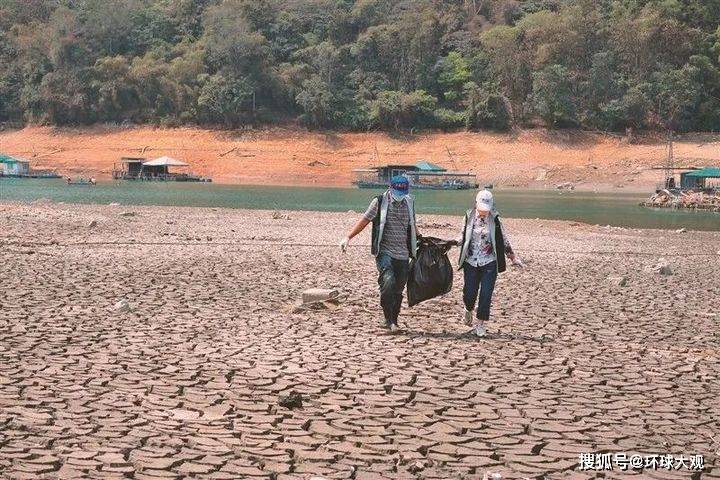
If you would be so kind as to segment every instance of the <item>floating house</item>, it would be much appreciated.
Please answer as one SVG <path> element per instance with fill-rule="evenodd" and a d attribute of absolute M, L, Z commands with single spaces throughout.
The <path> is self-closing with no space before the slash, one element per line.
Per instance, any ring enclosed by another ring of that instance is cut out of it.
<path fill-rule="evenodd" d="M 149 161 L 144 158 L 136 157 L 123 157 L 119 169 L 115 164 L 112 173 L 113 179 L 122 180 L 161 181 L 196 182 L 211 182 L 211 179 L 186 172 L 176 172 L 170 171 L 171 167 L 176 168 L 188 168 L 189 164 L 167 156 L 163 156 Z"/>
<path fill-rule="evenodd" d="M 475 174 L 468 172 L 453 172 L 424 160 L 418 162 L 414 165 L 390 165 L 352 170 L 356 178 L 352 183 L 360 188 L 385 188 L 393 176 L 403 174 L 407 176 L 413 188 L 418 189 L 449 190 L 474 189 L 478 188 Z"/>
<path fill-rule="evenodd" d="M 683 172 L 680 175 L 680 186 L 681 190 L 689 190 L 702 191 L 720 188 L 720 167 L 706 167 L 704 168 Z"/>
<path fill-rule="evenodd" d="M 28 161 L 18 159 L 5 155 L 0 154 L 0 176 L 16 177 L 29 176 L 30 174 L 30 162 Z"/>
<path fill-rule="evenodd" d="M 31 170 L 29 161 L 7 156 L 9 155 L 0 154 L 0 177 L 27 178 L 52 179 L 61 178 L 56 172 Z"/>

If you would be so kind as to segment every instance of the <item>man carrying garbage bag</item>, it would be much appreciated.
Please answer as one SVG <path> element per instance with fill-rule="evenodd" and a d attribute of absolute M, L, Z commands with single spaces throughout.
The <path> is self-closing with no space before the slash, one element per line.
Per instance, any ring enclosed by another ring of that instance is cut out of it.
<path fill-rule="evenodd" d="M 398 329 L 398 319 L 403 298 L 403 291 L 408 279 L 410 259 L 415 258 L 418 236 L 415 217 L 414 200 L 409 194 L 409 179 L 403 175 L 397 175 L 391 178 L 389 189 L 384 193 L 374 198 L 362 218 L 355 224 L 341 243 L 341 250 L 345 252 L 351 239 L 363 231 L 366 226 L 372 222 L 372 233 L 371 252 L 376 258 L 376 263 L 379 274 L 378 281 L 380 293 L 380 301 L 384 316 L 383 326 L 395 333 Z"/>

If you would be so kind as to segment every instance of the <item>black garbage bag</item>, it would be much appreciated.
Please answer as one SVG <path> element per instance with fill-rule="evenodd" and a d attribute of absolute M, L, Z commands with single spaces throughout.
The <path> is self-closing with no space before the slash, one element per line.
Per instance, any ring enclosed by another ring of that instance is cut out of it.
<path fill-rule="evenodd" d="M 422 237 L 419 241 L 417 254 L 410 267 L 407 290 L 408 303 L 411 307 L 421 302 L 446 294 L 451 290 L 453 281 L 453 269 L 447 255 L 448 251 L 455 243 L 451 241 L 447 241 L 432 237 Z"/>

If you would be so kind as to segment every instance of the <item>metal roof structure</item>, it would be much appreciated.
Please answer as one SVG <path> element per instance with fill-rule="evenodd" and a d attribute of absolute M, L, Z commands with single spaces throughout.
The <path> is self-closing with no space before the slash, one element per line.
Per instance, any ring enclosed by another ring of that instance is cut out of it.
<path fill-rule="evenodd" d="M 0 155 L 0 163 L 4 163 L 8 164 L 21 162 L 22 160 L 17 159 L 7 155 L 1 154 Z"/>
<path fill-rule="evenodd" d="M 446 169 L 442 167 L 427 161 L 422 160 L 416 163 L 416 167 L 422 171 L 444 172 L 447 170 Z"/>
<path fill-rule="evenodd" d="M 163 156 L 150 161 L 144 162 L 142 166 L 189 166 L 189 164 L 183 162 L 172 158 L 171 157 Z"/>
<path fill-rule="evenodd" d="M 702 178 L 720 178 L 720 167 L 706 167 L 704 168 L 684 173 L 683 175 L 687 177 Z"/>

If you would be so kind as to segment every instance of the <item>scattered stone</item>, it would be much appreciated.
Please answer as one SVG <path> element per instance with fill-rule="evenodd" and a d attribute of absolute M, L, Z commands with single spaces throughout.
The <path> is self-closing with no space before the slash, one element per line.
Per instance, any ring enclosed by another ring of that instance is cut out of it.
<path fill-rule="evenodd" d="M 687 232 L 686 228 L 681 228 L 677 230 L 676 229 L 676 233 L 685 233 Z"/>
<path fill-rule="evenodd" d="M 120 206 L 120 203 L 112 202 L 114 203 L 110 203 L 108 206 L 114 207 L 116 206 Z"/>
<path fill-rule="evenodd" d="M 88 224 L 88 228 L 93 228 L 97 226 L 98 224 L 99 223 L 95 220 L 93 220 Z"/>
<path fill-rule="evenodd" d="M 290 409 L 298 408 L 302 408 L 303 404 L 303 399 L 301 394 L 293 390 L 287 395 L 281 396 L 279 399 L 278 404 L 283 407 Z"/>
<path fill-rule="evenodd" d="M 127 301 L 123 299 L 119 301 L 114 305 L 113 310 L 116 313 L 127 313 L 131 311 L 131 307 Z"/>
<path fill-rule="evenodd" d="M 416 461 L 409 466 L 408 470 L 412 473 L 417 473 L 421 472 L 425 469 L 426 465 L 424 461 Z"/>
<path fill-rule="evenodd" d="M 566 182 L 556 185 L 556 189 L 561 190 L 574 190 L 575 186 L 570 182 Z"/>
<path fill-rule="evenodd" d="M 357 213 L 353 210 L 348 210 L 347 213 L 350 214 L 354 214 Z"/>
<path fill-rule="evenodd" d="M 339 296 L 339 292 L 334 289 L 313 288 L 305 290 L 302 294 L 302 298 L 303 304 L 307 304 L 319 302 L 323 302 L 333 300 Z"/>
<path fill-rule="evenodd" d="M 644 268 L 645 273 L 653 273 L 663 275 L 672 275 L 672 270 L 667 261 L 661 258 L 658 263 L 654 265 L 649 265 Z"/>
<path fill-rule="evenodd" d="M 311 166 L 328 166 L 328 164 L 324 162 L 317 160 L 310 162 L 306 165 Z"/>
<path fill-rule="evenodd" d="M 278 211 L 274 211 L 272 215 L 272 218 L 278 220 L 290 220 L 290 216 L 289 215 Z"/>
<path fill-rule="evenodd" d="M 623 276 L 608 276 L 606 280 L 611 284 L 615 286 L 622 287 L 628 286 L 627 285 L 627 278 Z"/>
<path fill-rule="evenodd" d="M 124 211 L 119 214 L 119 216 L 124 217 L 133 217 L 138 215 L 134 212 Z"/>

